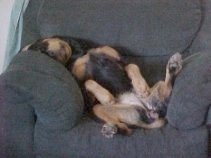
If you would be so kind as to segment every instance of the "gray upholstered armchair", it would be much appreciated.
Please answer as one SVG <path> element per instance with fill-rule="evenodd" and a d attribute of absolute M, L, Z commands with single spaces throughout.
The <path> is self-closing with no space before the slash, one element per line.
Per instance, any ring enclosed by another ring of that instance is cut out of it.
<path fill-rule="evenodd" d="M 167 114 L 168 124 L 160 129 L 147 130 L 139 129 L 135 130 L 132 136 L 117 135 L 112 139 L 107 139 L 101 135 L 100 130 L 102 125 L 83 114 L 84 102 L 79 88 L 72 76 L 63 66 L 46 56 L 35 52 L 21 53 L 15 56 L 6 70 L 0 77 L 0 157 L 15 158 L 29 158 L 33 157 L 46 158 L 136 158 L 165 158 L 205 158 L 208 154 L 208 130 L 207 126 L 211 121 L 211 114 L 209 110 L 211 102 L 211 2 L 207 0 L 162 0 L 158 1 L 152 0 L 108 0 L 104 1 L 96 0 L 31 0 L 24 15 L 24 22 L 22 38 L 22 46 L 40 38 L 55 35 L 61 35 L 77 37 L 93 41 L 102 45 L 109 45 L 118 49 L 128 61 L 139 65 L 144 76 L 151 85 L 160 79 L 164 78 L 165 65 L 169 57 L 175 52 L 181 52 L 184 58 L 184 67 L 176 80 L 172 95 L 169 102 Z"/>

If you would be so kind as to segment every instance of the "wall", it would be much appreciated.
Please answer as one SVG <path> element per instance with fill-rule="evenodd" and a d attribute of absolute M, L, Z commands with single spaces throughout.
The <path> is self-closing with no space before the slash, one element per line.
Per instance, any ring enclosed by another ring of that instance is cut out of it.
<path fill-rule="evenodd" d="M 5 56 L 6 45 L 8 32 L 9 30 L 10 17 L 13 4 L 15 0 L 0 0 L 0 20 L 1 24 L 0 33 L 0 73 L 1 73 L 3 69 L 3 65 Z"/>

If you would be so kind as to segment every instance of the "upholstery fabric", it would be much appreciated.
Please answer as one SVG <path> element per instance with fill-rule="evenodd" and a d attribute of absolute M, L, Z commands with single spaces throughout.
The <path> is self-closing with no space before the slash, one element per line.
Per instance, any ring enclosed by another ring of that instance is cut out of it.
<path fill-rule="evenodd" d="M 29 51 L 28 53 L 21 53 L 16 56 L 13 61 L 10 65 L 7 70 L 11 76 L 9 77 L 7 82 L 14 82 L 15 86 L 22 88 L 30 94 L 34 98 L 30 98 L 31 105 L 35 110 L 35 114 L 37 115 L 37 119 L 43 123 L 46 127 L 58 129 L 60 128 L 62 129 L 67 127 L 69 128 L 73 127 L 78 119 L 80 118 L 83 111 L 83 105 L 84 105 L 82 97 L 81 92 L 75 81 L 71 75 L 61 64 L 56 62 L 52 59 L 38 52 Z M 48 116 L 48 119 L 44 118 Z M 53 127 L 57 125 L 59 127 Z M 22 97 L 25 98 L 24 94 Z"/>
<path fill-rule="evenodd" d="M 42 5 L 43 0 L 30 0 L 30 1 L 27 8 L 26 7 L 25 14 L 23 16 L 24 21 L 23 22 L 23 28 L 21 42 L 21 47 L 22 47 L 28 44 L 33 42 L 38 39 L 41 38 L 40 32 L 39 30 L 39 26 L 37 24 L 37 15 L 39 14 L 39 10 Z"/>
<path fill-rule="evenodd" d="M 58 133 L 50 133 L 40 129 L 35 131 L 35 136 L 36 154 L 40 158 L 67 158 L 71 157 L 76 158 L 114 158 L 162 158 L 166 157 L 171 158 L 185 158 L 189 157 L 194 158 L 206 158 L 207 154 L 206 150 L 207 146 L 208 133 L 206 127 L 197 128 L 196 130 L 186 131 L 178 130 L 169 125 L 166 126 L 160 129 L 146 130 L 140 129 L 136 129 L 132 135 L 128 137 L 127 136 L 117 135 L 112 139 L 108 139 L 102 136 L 100 131 L 102 124 L 97 123 L 85 117 L 76 127 L 71 130 L 63 132 L 62 134 Z"/>
<path fill-rule="evenodd" d="M 202 24 L 197 36 L 196 37 L 196 38 L 191 45 L 189 50 L 192 52 L 206 51 L 210 51 L 211 47 L 211 26 L 211 16 L 208 15 L 211 15 L 211 1 L 207 0 L 203 0 L 202 6 L 201 11 L 202 9 L 202 17 L 201 22 Z"/>
<path fill-rule="evenodd" d="M 202 125 L 206 120 L 206 116 L 209 106 L 210 108 L 211 102 L 211 52 L 201 53 L 195 54 L 191 56 L 184 61 L 184 67 L 181 73 L 176 80 L 176 81 L 168 107 L 168 112 L 167 117 L 169 122 L 177 128 L 182 129 L 192 129 Z"/>
<path fill-rule="evenodd" d="M 126 48 L 130 51 L 130 55 L 146 56 L 163 55 L 167 55 L 172 54 L 177 51 L 182 52 L 191 42 L 200 26 L 201 14 L 201 6 L 200 1 L 196 0 L 188 1 L 190 0 L 174 0 L 168 1 L 164 0 L 160 1 L 148 0 L 134 0 L 130 1 L 126 0 L 119 0 L 115 1 L 111 0 L 102 1 L 96 0 L 95 1 L 91 0 L 73 0 L 69 1 L 65 0 L 45 0 L 43 3 L 37 16 L 37 23 L 39 26 L 41 37 L 51 36 L 56 34 L 63 35 L 69 35 L 80 38 L 82 37 L 88 40 L 92 40 L 100 44 L 105 45 L 122 46 Z"/>
<path fill-rule="evenodd" d="M 30 52 L 26 53 L 19 53 L 13 60 L 5 72 L 1 75 L 0 82 L 0 117 L 1 115 L 0 123 L 1 127 L 0 138 L 1 145 L 3 144 L 5 148 L 1 146 L 0 151 L 1 156 L 5 155 L 5 157 L 18 157 L 23 158 L 28 157 L 32 157 L 33 153 L 32 153 L 34 144 L 33 143 L 34 137 L 33 139 L 35 121 L 40 122 L 43 126 L 42 130 L 47 130 L 50 132 L 61 132 L 73 128 L 80 119 L 83 112 L 83 105 L 84 105 L 81 93 L 75 81 L 70 74 L 61 64 L 56 62 L 52 59 L 38 52 Z M 6 148 L 8 150 L 1 151 Z"/>

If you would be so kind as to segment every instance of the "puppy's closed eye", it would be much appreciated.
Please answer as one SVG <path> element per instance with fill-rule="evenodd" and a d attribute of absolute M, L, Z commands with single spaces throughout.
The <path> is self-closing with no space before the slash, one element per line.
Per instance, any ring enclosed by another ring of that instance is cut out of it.
<path fill-rule="evenodd" d="M 51 57 L 55 57 L 55 52 L 49 51 L 47 51 L 47 55 L 49 55 Z"/>

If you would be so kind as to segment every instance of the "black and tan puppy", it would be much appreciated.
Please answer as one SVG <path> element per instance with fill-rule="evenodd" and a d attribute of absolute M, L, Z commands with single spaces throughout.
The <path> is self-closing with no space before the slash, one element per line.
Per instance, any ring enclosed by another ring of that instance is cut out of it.
<path fill-rule="evenodd" d="M 86 90 L 92 94 L 97 100 L 96 104 L 93 105 L 93 113 L 99 118 L 107 123 L 103 126 L 102 131 L 103 135 L 110 138 L 119 130 L 129 134 L 133 131 L 128 126 L 133 126 L 150 129 L 162 127 L 165 123 L 164 117 L 166 109 L 166 102 L 170 95 L 172 90 L 172 83 L 176 76 L 182 68 L 182 61 L 181 56 L 178 52 L 170 58 L 166 67 L 166 76 L 165 81 L 160 81 L 151 88 L 147 84 L 140 72 L 139 67 L 134 64 L 127 64 L 123 62 L 118 52 L 112 48 L 107 46 L 95 48 L 88 50 L 90 48 L 81 46 L 77 41 L 79 53 L 73 50 L 74 46 L 68 38 L 55 37 L 51 38 L 40 40 L 24 48 L 23 50 L 31 49 L 35 48 L 59 61 L 68 67 L 77 80 L 84 84 Z M 40 49 L 44 46 L 44 50 Z"/>
<path fill-rule="evenodd" d="M 166 77 L 164 81 L 160 81 L 152 87 L 150 88 L 145 80 L 142 76 L 138 66 L 134 64 L 126 64 L 122 61 L 118 52 L 112 48 L 107 46 L 90 49 L 87 54 L 77 59 L 73 66 L 72 72 L 78 80 L 85 80 L 85 88 L 95 96 L 99 102 L 93 106 L 93 111 L 96 116 L 106 122 L 102 129 L 103 135 L 109 138 L 119 130 L 129 134 L 133 131 L 128 126 L 134 126 L 149 129 L 162 127 L 165 123 L 164 119 L 166 110 L 166 103 L 171 93 L 174 79 L 181 69 L 182 67 L 182 62 L 181 55 L 178 53 L 174 54 L 169 60 L 166 67 Z"/>

